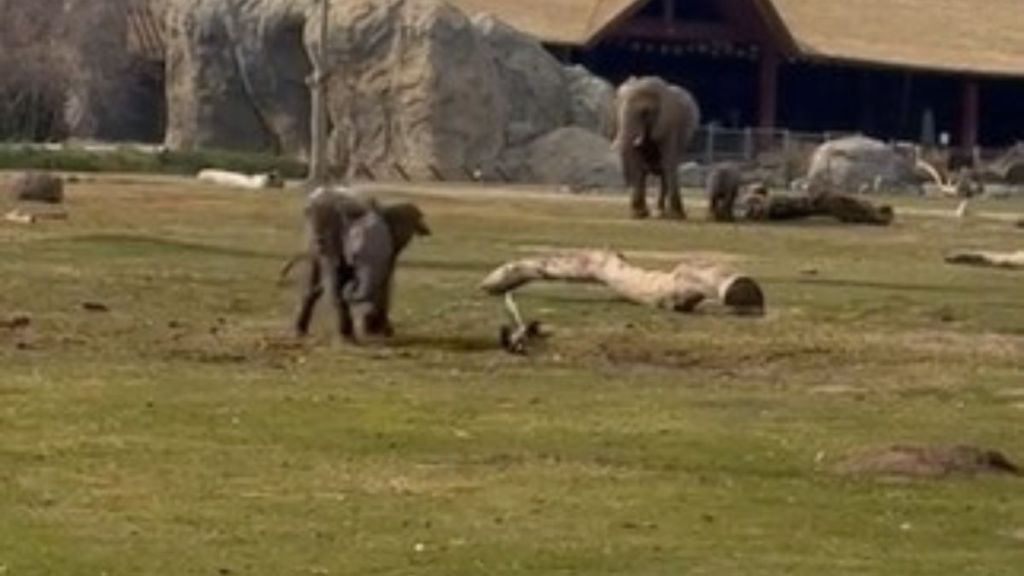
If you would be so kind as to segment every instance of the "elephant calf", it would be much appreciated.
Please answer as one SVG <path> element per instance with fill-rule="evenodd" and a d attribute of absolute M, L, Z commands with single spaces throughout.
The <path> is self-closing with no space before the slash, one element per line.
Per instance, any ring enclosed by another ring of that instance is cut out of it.
<path fill-rule="evenodd" d="M 742 183 L 742 176 L 738 167 L 732 164 L 723 164 L 712 169 L 707 178 L 706 187 L 709 204 L 708 216 L 710 220 L 718 222 L 732 222 L 734 218 L 734 208 Z"/>
<path fill-rule="evenodd" d="M 355 320 L 359 319 L 363 333 L 389 335 L 393 332 L 389 318 L 391 286 L 398 257 L 415 235 L 430 235 L 430 229 L 425 225 L 423 213 L 414 204 L 398 204 L 381 208 L 373 201 L 362 201 L 338 189 L 320 188 L 311 195 L 305 213 L 309 244 L 306 252 L 291 259 L 282 271 L 282 278 L 299 260 L 308 260 L 310 264 L 294 326 L 299 336 L 307 334 L 315 305 L 324 292 L 323 283 L 337 314 L 338 331 L 345 339 L 355 339 Z M 357 312 L 358 318 L 353 318 L 353 311 Z"/>
<path fill-rule="evenodd" d="M 612 146 L 620 155 L 626 182 L 632 188 L 631 209 L 634 218 L 646 218 L 649 214 L 646 199 L 646 183 L 651 173 L 660 177 L 660 190 L 658 198 L 658 209 L 662 216 L 681 219 L 686 217 L 680 192 L 677 170 L 683 153 L 693 137 L 700 122 L 699 106 L 690 93 L 657 77 L 629 78 L 618 88 L 616 96 L 615 138 Z"/>

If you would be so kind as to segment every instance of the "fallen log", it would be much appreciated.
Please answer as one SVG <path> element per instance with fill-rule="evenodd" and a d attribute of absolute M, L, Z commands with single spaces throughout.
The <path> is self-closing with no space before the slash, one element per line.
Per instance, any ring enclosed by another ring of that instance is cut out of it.
<path fill-rule="evenodd" d="M 1024 269 L 1024 250 L 1013 252 L 1001 252 L 974 250 L 957 250 L 945 255 L 945 262 L 952 264 L 1015 269 Z"/>
<path fill-rule="evenodd" d="M 491 295 L 502 295 L 535 281 L 554 281 L 604 284 L 621 297 L 635 303 L 678 312 L 692 312 L 702 301 L 709 300 L 718 302 L 734 312 L 742 314 L 762 314 L 765 304 L 763 291 L 752 278 L 718 265 L 701 266 L 685 263 L 668 272 L 642 269 L 629 263 L 621 254 L 603 250 L 586 250 L 508 262 L 490 273 L 481 283 L 480 288 Z"/>
<path fill-rule="evenodd" d="M 255 174 L 249 174 L 217 169 L 202 169 L 196 176 L 197 180 L 216 185 L 254 190 L 274 188 L 282 188 L 284 184 L 280 176 L 275 172 Z"/>
<path fill-rule="evenodd" d="M 889 225 L 894 219 L 893 209 L 887 205 L 876 205 L 865 199 L 846 194 L 821 194 L 816 196 L 779 194 L 769 194 L 763 190 L 746 193 L 740 200 L 740 219 L 755 221 L 782 221 L 797 220 L 820 216 L 832 217 L 844 224 L 856 224 Z"/>
<path fill-rule="evenodd" d="M 17 208 L 4 215 L 4 220 L 8 222 L 19 224 L 31 225 L 43 220 L 67 220 L 68 216 L 67 212 L 63 210 L 26 210 Z"/>

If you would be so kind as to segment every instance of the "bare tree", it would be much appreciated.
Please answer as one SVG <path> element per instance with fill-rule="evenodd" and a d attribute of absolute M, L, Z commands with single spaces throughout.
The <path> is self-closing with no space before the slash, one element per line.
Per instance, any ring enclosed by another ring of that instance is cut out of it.
<path fill-rule="evenodd" d="M 62 71 L 66 69 L 67 49 L 58 41 L 59 19 L 53 16 L 62 13 L 63 0 L 41 0 L 30 2 L 15 0 L 0 0 L 0 139 L 21 139 L 42 140 L 57 137 L 61 131 L 61 108 L 66 79 Z"/>
<path fill-rule="evenodd" d="M 147 89 L 145 66 L 155 64 L 130 51 L 128 39 L 131 32 L 129 16 L 148 6 L 153 0 L 0 0 L 0 139 L 51 140 L 63 138 L 72 132 L 93 137 L 132 137 L 109 126 L 132 126 L 134 115 L 143 116 L 150 111 L 140 111 L 132 104 L 152 95 L 141 93 Z"/>

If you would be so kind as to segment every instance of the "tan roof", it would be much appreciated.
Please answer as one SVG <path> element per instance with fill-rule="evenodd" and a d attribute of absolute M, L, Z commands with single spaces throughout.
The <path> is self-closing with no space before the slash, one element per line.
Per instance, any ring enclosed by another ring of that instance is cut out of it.
<path fill-rule="evenodd" d="M 755 0 L 750 4 L 775 8 L 767 11 L 769 20 L 778 19 L 799 48 L 797 52 L 803 56 L 943 71 L 959 71 L 978 74 L 1024 76 L 1024 0 Z M 646 3 L 642 0 L 449 0 L 470 13 L 488 12 L 546 42 L 579 46 L 590 43 L 615 24 Z"/>
<path fill-rule="evenodd" d="M 486 12 L 493 14 L 507 23 L 536 37 L 545 42 L 569 45 L 584 45 L 600 34 L 619 17 L 624 17 L 630 13 L 630 9 L 643 4 L 638 0 L 450 0 L 451 3 L 470 13 Z"/>
<path fill-rule="evenodd" d="M 804 55 L 915 68 L 997 75 L 1024 76 L 1024 0 L 771 0 Z"/>

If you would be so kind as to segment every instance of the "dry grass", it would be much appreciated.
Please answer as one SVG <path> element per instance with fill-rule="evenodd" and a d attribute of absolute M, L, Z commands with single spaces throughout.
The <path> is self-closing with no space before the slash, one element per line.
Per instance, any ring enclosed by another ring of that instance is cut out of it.
<path fill-rule="evenodd" d="M 1015 575 L 1024 563 L 1021 481 L 997 476 L 893 485 L 832 475 L 832 466 L 853 449 L 893 443 L 972 443 L 1024 458 L 1020 392 L 1024 368 L 1024 300 L 1019 273 L 946 267 L 940 256 L 951 247 L 1001 248 L 1021 242 L 1021 233 L 998 221 L 959 222 L 914 216 L 888 228 L 847 228 L 816 222 L 781 227 L 628 221 L 624 200 L 527 196 L 461 187 L 392 189 L 389 198 L 413 198 L 425 208 L 436 236 L 413 245 L 400 270 L 394 343 L 356 348 L 333 344 L 325 321 L 308 342 L 294 341 L 287 329 L 296 294 L 275 285 L 280 263 L 300 245 L 298 193 L 217 190 L 170 178 L 101 178 L 69 187 L 70 220 L 27 227 L 0 224 L 0 319 L 27 313 L 32 323 L 0 330 L 0 572 L 20 574 L 944 574 Z M 734 318 L 712 311 L 678 317 L 619 302 L 600 289 L 562 286 L 530 287 L 519 300 L 528 315 L 550 326 L 555 334 L 530 359 L 511 358 L 496 349 L 501 303 L 477 292 L 476 283 L 494 266 L 531 248 L 611 245 L 654 267 L 671 267 L 667 254 L 728 254 L 765 284 L 770 310 L 764 319 Z M 992 203 L 987 209 L 1009 212 L 1020 205 Z M 103 303 L 109 312 L 85 310 L 83 302 Z"/>

